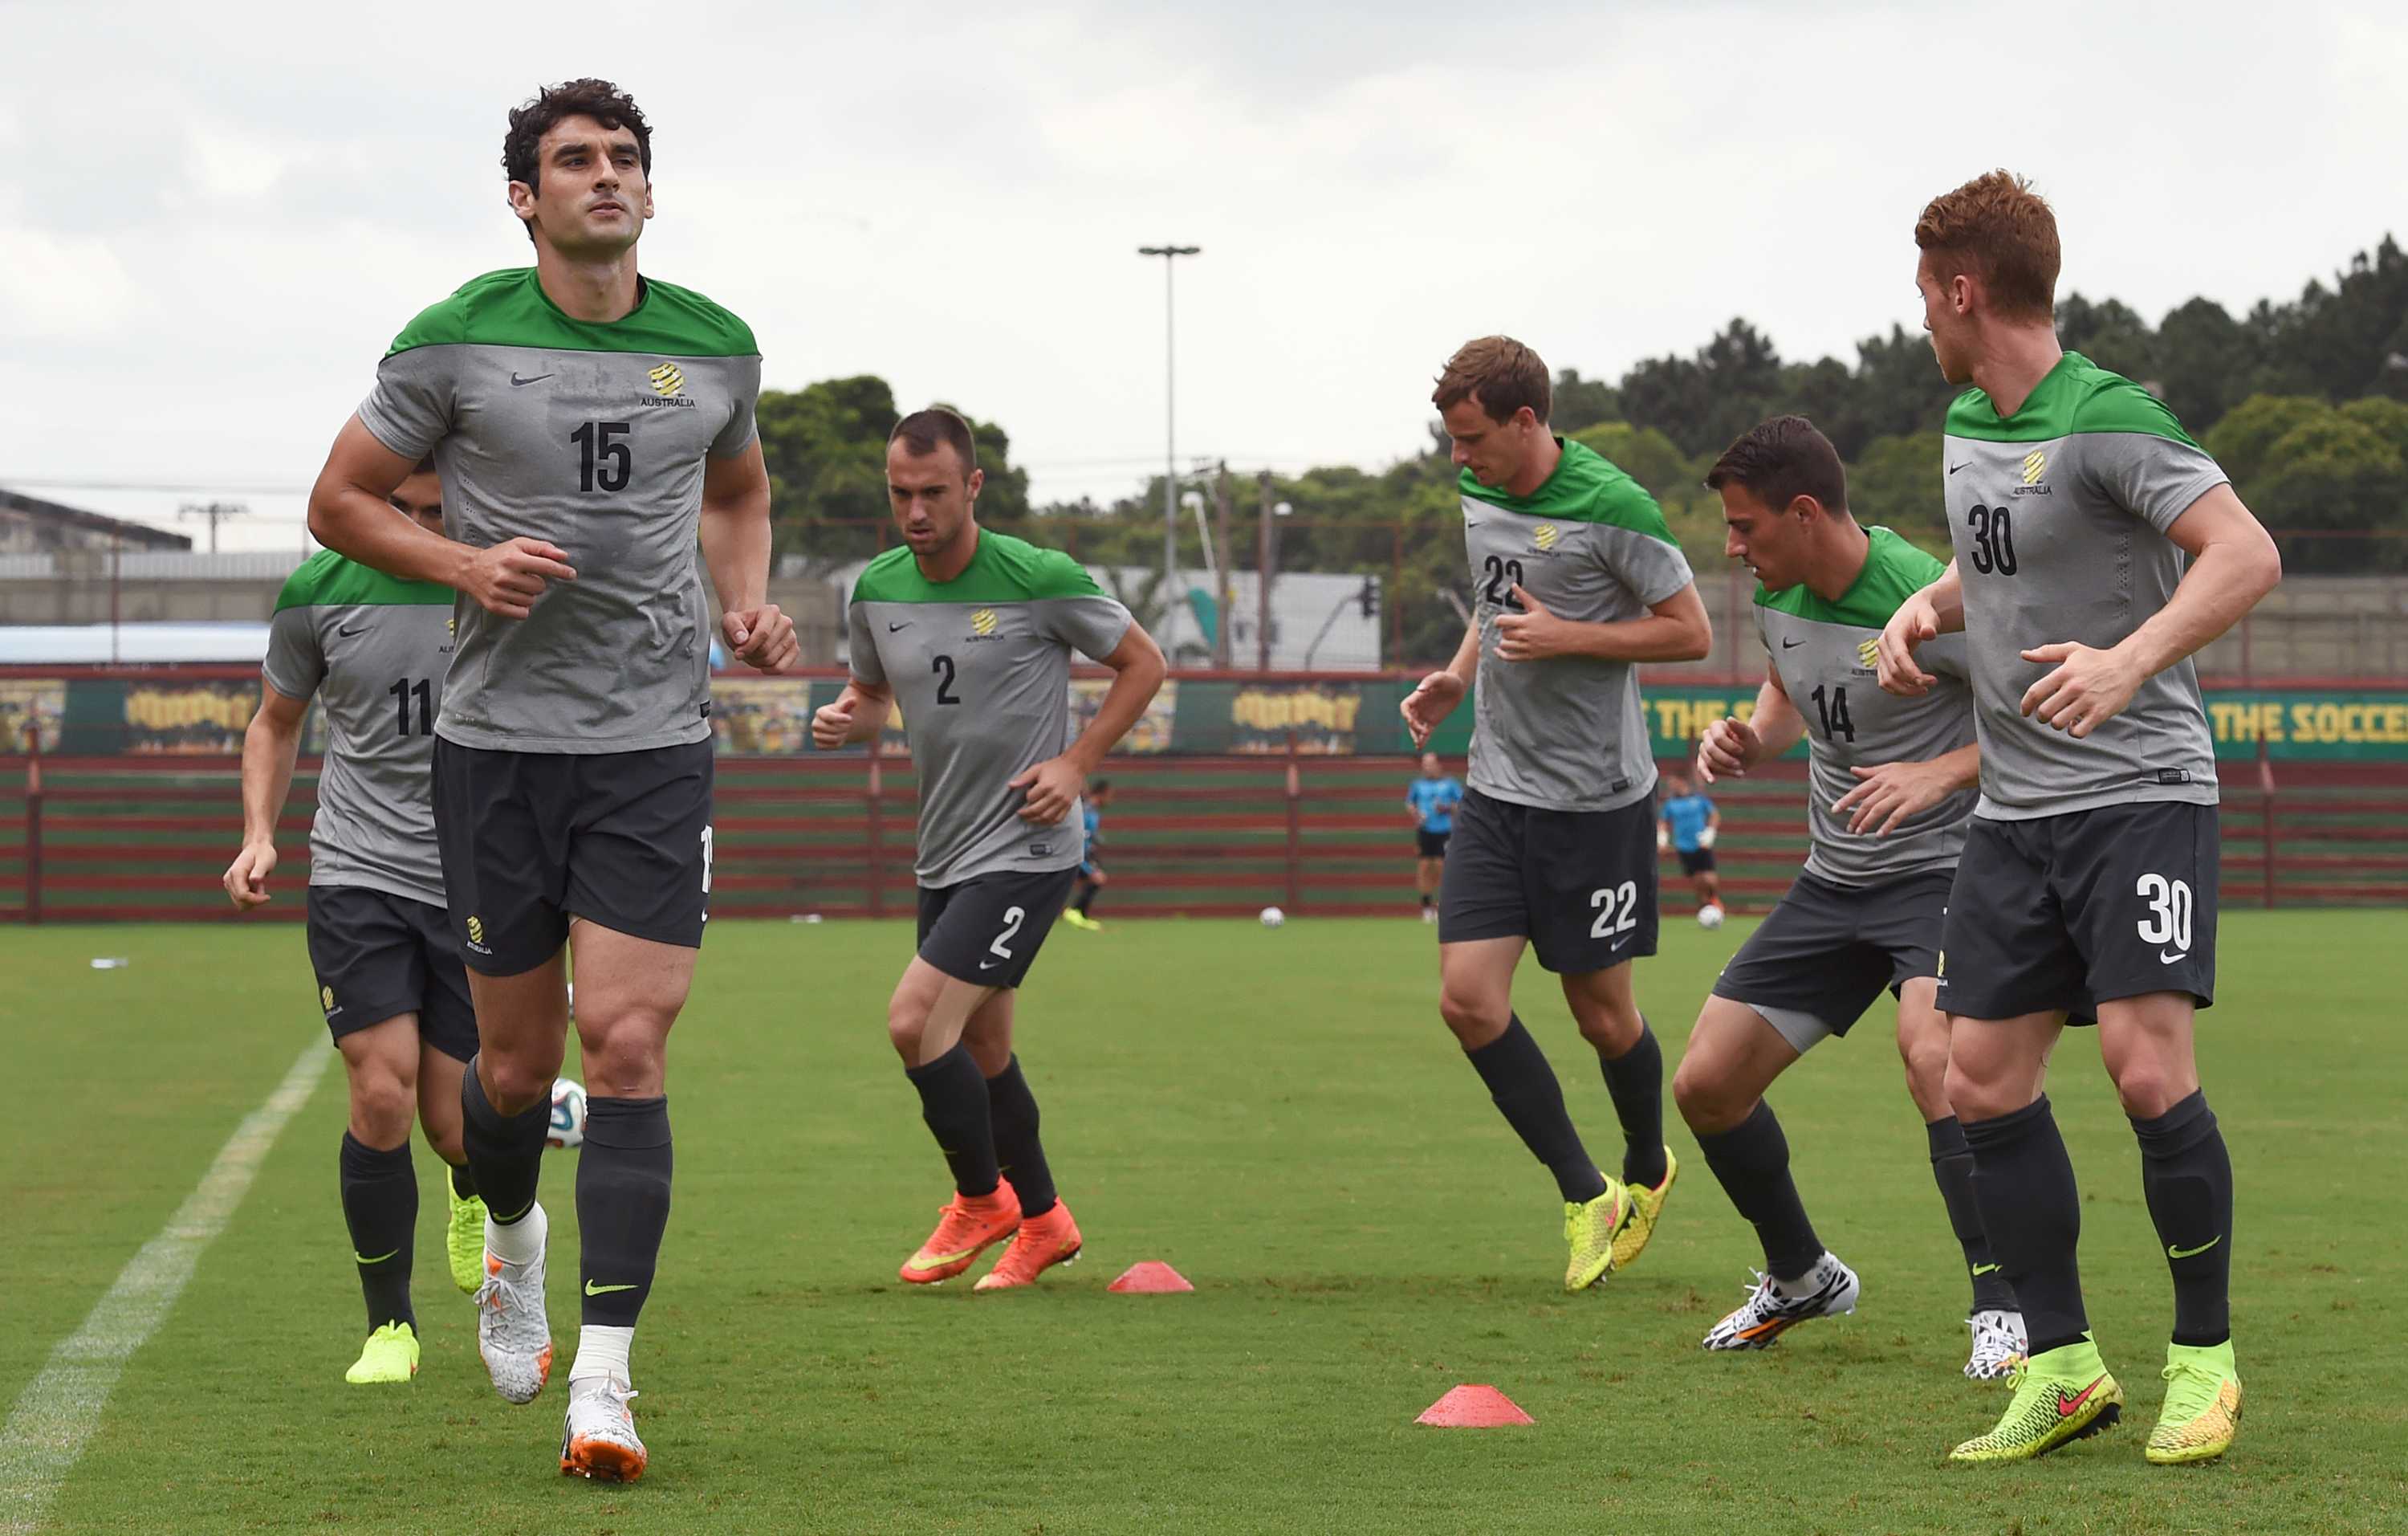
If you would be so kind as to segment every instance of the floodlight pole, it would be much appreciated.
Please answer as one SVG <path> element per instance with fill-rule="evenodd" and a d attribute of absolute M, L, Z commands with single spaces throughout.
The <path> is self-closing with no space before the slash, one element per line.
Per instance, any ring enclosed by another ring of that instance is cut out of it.
<path fill-rule="evenodd" d="M 1138 253 L 1148 258 L 1160 257 L 1165 261 L 1166 294 L 1166 474 L 1164 495 L 1165 508 L 1162 591 L 1161 639 L 1168 651 L 1171 623 L 1178 600 L 1176 567 L 1177 508 L 1178 504 L 1175 438 L 1174 311 L 1172 302 L 1172 274 L 1177 257 L 1200 254 L 1200 246 L 1166 245 L 1140 247 Z"/>

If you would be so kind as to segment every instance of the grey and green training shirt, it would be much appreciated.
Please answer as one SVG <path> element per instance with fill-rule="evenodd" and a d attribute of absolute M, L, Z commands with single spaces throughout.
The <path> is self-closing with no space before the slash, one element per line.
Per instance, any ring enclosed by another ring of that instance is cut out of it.
<path fill-rule="evenodd" d="M 1511 589 L 1518 583 L 1552 613 L 1575 622 L 1610 623 L 1638 619 L 1693 582 L 1693 575 L 1655 499 L 1622 470 L 1580 442 L 1560 439 L 1562 457 L 1551 477 L 1529 496 L 1514 497 L 1462 474 L 1460 489 L 1480 636 L 1474 727 L 1466 776 L 1469 787 L 1494 798 L 1537 808 L 1575 811 L 1609 811 L 1644 800 L 1657 777 L 1632 664 L 1575 656 L 1511 662 L 1497 657 L 1497 620 L 1521 607 Z"/>
<path fill-rule="evenodd" d="M 1943 573 L 1944 564 L 1885 527 L 1869 527 L 1866 565 L 1838 602 L 1826 600 L 1802 583 L 1774 593 L 1758 588 L 1755 612 L 1770 666 L 1805 723 L 1809 752 L 1809 828 L 1812 840 L 1805 871 L 1841 885 L 1868 886 L 1956 865 L 1978 795 L 1971 786 L 1906 819 L 1886 837 L 1850 832 L 1848 813 L 1833 813 L 1832 805 L 1859 783 L 1851 768 L 1931 760 L 1974 741 L 1973 710 L 1964 637 L 1950 634 L 1926 643 L 1917 651 L 1921 665 L 1939 681 L 1922 696 L 1904 699 L 1879 688 L 1874 646 L 1898 607 Z"/>
<path fill-rule="evenodd" d="M 930 582 L 906 547 L 882 553 L 858 577 L 848 612 L 850 668 L 854 678 L 893 690 L 920 786 L 915 876 L 922 886 L 939 888 L 996 871 L 1032 872 L 1073 868 L 1082 861 L 1082 805 L 1074 803 L 1060 824 L 1038 827 L 1018 817 L 1025 797 L 1009 782 L 1025 768 L 1060 755 L 1070 742 L 1068 688 L 1072 651 L 1099 660 L 1117 649 L 1133 620 L 1071 556 L 982 528 L 971 562 L 950 582 Z"/>
<path fill-rule="evenodd" d="M 1978 386 L 1960 395 L 1947 413 L 1943 489 L 1965 611 L 1982 751 L 1980 815 L 2003 821 L 2055 816 L 2110 805 L 2143 801 L 2217 802 L 2213 742 L 2193 663 L 2187 658 L 2143 683 L 2124 711 L 2080 740 L 2020 713 L 2023 694 L 2057 665 L 2023 661 L 2022 650 L 2066 640 L 2105 650 L 2120 642 L 2166 605 L 2185 572 L 2185 556 L 2165 532 L 2191 505 L 2228 478 L 2163 405 L 2137 384 L 2068 352 L 2013 415 L 2002 418 Z"/>
<path fill-rule="evenodd" d="M 306 561 L 284 583 L 271 622 L 262 677 L 278 693 L 295 699 L 318 698 L 329 731 L 310 836 L 309 884 L 365 887 L 440 907 L 446 899 L 430 805 L 433 733 L 452 653 L 452 592 L 436 583 L 401 581 L 325 550 Z"/>
<path fill-rule="evenodd" d="M 437 730 L 461 746 L 543 753 L 603 754 L 707 739 L 711 610 L 696 538 L 707 460 L 738 455 L 752 439 L 761 364 L 751 330 L 734 315 L 694 292 L 644 279 L 636 309 L 608 324 L 572 320 L 544 294 L 532 267 L 480 276 L 414 319 L 395 340 L 358 416 L 386 448 L 413 460 L 433 452 L 441 476 L 449 537 L 480 548 L 526 535 L 561 547 L 577 579 L 551 585 L 523 622 L 494 617 L 463 596 L 455 604 L 459 643 Z"/>

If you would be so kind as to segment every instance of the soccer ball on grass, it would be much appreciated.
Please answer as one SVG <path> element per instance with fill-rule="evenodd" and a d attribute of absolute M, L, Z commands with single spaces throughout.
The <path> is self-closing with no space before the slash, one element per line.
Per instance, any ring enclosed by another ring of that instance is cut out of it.
<path fill-rule="evenodd" d="M 581 1084 L 561 1077 L 552 1084 L 550 1115 L 546 1135 L 546 1145 L 552 1148 L 575 1148 L 580 1145 L 584 1137 L 587 1115 L 587 1095 Z"/>
<path fill-rule="evenodd" d="M 1718 928 L 1724 924 L 1726 913 L 1720 905 L 1709 902 L 1700 907 L 1696 914 L 1696 919 L 1700 927 L 1711 931 Z"/>
<path fill-rule="evenodd" d="M 1276 906 L 1268 906 L 1260 912 L 1260 921 L 1266 928 L 1276 928 L 1282 926 L 1286 918 L 1282 909 Z"/>

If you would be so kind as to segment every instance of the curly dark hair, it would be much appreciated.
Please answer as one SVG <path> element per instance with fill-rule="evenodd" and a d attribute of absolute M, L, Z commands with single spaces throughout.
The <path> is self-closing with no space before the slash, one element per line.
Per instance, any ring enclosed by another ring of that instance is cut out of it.
<path fill-rule="evenodd" d="M 628 128 L 637 139 L 640 163 L 648 179 L 652 166 L 650 125 L 634 99 L 611 81 L 588 77 L 540 89 L 536 96 L 510 112 L 501 158 L 509 179 L 538 188 L 539 172 L 538 148 L 543 136 L 562 120 L 575 116 L 589 116 L 607 129 Z"/>

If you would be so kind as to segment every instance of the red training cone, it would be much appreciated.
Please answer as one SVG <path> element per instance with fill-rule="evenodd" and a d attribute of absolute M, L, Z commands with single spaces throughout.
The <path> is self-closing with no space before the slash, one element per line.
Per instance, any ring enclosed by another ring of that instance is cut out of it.
<path fill-rule="evenodd" d="M 1148 1260 L 1133 1265 L 1106 1287 L 1110 1292 L 1149 1294 L 1191 1292 L 1195 1287 L 1168 1263 Z"/>
<path fill-rule="evenodd" d="M 1461 1385 L 1450 1390 L 1415 1419 L 1418 1424 L 1448 1428 L 1482 1428 L 1534 1424 L 1534 1420 L 1500 1391 L 1488 1385 Z"/>

